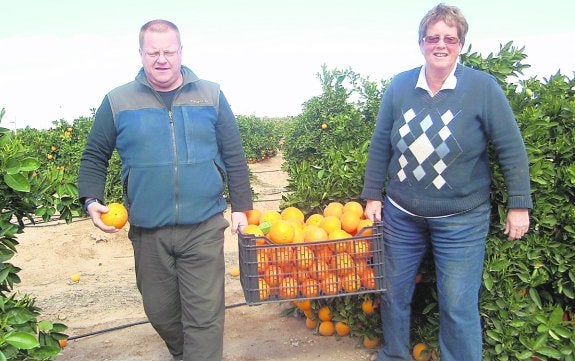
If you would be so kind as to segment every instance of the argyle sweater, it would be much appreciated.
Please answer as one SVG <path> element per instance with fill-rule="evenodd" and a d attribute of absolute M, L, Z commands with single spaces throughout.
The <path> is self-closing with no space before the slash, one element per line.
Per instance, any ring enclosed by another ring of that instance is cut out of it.
<path fill-rule="evenodd" d="M 528 159 L 523 141 L 511 108 L 501 88 L 491 75 L 458 64 L 454 74 L 457 79 L 456 89 L 444 89 L 432 97 L 427 91 L 416 87 L 420 68 L 409 70 L 394 77 L 383 97 L 369 151 L 362 194 L 362 198 L 370 200 L 382 200 L 382 194 L 386 194 L 408 212 L 425 217 L 448 215 L 472 209 L 489 199 L 491 175 L 487 145 L 493 144 L 505 181 L 508 194 L 507 208 L 532 208 Z"/>

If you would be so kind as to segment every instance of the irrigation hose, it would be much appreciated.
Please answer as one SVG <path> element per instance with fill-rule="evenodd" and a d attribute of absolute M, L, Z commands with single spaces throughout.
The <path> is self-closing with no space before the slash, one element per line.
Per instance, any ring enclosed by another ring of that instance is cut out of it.
<path fill-rule="evenodd" d="M 68 337 L 69 341 L 83 338 L 110 332 L 139 325 L 145 324 L 149 323 L 148 319 L 126 324 L 113 327 L 95 331 L 83 334 Z M 225 306 L 225 309 L 229 309 L 247 305 L 246 301 L 245 302 L 238 303 Z"/>

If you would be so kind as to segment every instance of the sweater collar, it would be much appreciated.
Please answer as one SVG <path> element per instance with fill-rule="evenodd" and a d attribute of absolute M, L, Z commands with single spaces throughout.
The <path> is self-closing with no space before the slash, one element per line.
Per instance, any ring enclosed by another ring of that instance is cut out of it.
<path fill-rule="evenodd" d="M 446 79 L 441 88 L 440 91 L 446 89 L 455 89 L 457 82 L 457 77 L 455 76 L 455 72 L 457 68 L 457 63 L 455 65 Z M 416 85 L 416 88 L 420 88 L 427 91 L 431 97 L 433 95 L 429 87 L 425 77 L 425 65 L 421 66 L 418 78 Z"/>

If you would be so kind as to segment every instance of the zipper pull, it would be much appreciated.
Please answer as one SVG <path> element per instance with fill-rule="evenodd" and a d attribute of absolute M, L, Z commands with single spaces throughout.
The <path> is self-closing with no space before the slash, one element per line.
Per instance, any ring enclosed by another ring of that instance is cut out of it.
<path fill-rule="evenodd" d="M 170 119 L 170 123 L 173 124 L 173 114 L 171 110 L 169 110 L 168 113 L 168 115 Z"/>

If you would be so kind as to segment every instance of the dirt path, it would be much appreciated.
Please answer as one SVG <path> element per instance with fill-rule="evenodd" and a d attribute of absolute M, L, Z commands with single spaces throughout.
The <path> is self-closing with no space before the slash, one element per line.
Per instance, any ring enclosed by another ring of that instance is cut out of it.
<path fill-rule="evenodd" d="M 146 320 L 135 282 L 132 247 L 127 237 L 127 228 L 113 235 L 101 232 L 87 220 L 77 220 L 70 225 L 60 222 L 28 226 L 19 237 L 18 253 L 11 263 L 23 269 L 20 273 L 22 284 L 17 287 L 18 292 L 31 294 L 36 300 L 36 305 L 42 309 L 40 319 L 62 322 L 69 327 L 68 334 L 74 338 L 56 360 L 61 361 L 83 360 L 100 361 L 165 361 L 172 360 L 162 341 Z M 281 360 L 315 361 L 322 360 L 366 361 L 375 359 L 375 353 L 356 347 L 355 339 L 319 336 L 306 328 L 304 320 L 293 317 L 283 317 L 279 314 L 288 305 L 277 303 L 271 303 L 255 306 L 246 306 L 239 277 L 226 276 L 226 319 L 224 339 L 224 361 Z M 257 208 L 278 210 L 282 192 L 287 183 L 286 176 L 281 170 L 282 157 L 276 157 L 250 166 L 253 175 L 252 186 L 260 196 L 255 204 Z M 225 242 L 226 265 L 228 269 L 238 264 L 237 236 L 232 236 L 228 229 Z M 70 275 L 80 272 L 81 278 L 78 283 L 71 282 Z M 229 220 L 229 210 L 226 215 Z"/>

